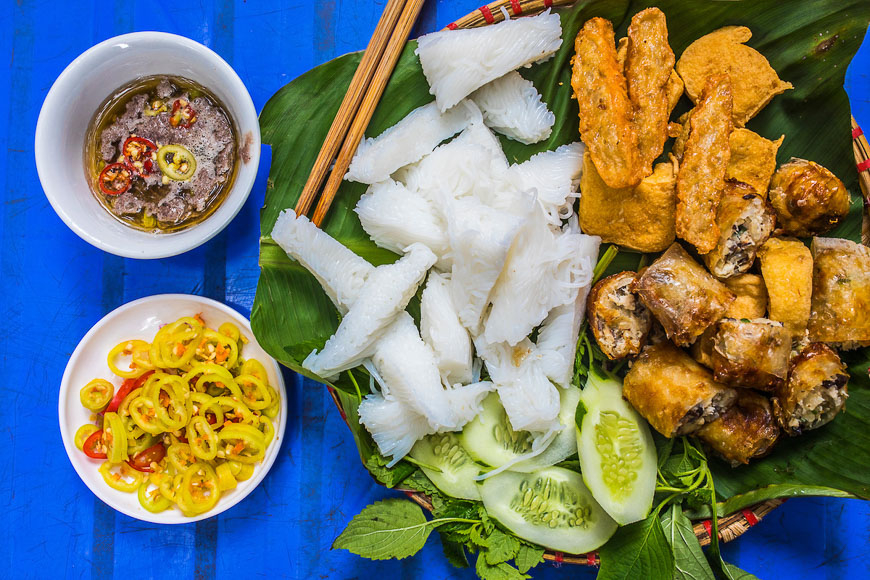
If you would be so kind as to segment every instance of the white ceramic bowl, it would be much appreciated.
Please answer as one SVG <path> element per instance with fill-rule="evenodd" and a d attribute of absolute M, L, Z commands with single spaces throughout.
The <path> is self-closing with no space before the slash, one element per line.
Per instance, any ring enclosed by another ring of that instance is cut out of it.
<path fill-rule="evenodd" d="M 162 32 L 138 32 L 115 37 L 93 47 L 74 60 L 60 75 L 48 93 L 40 113 L 36 128 L 35 153 L 38 174 L 47 198 L 61 219 L 81 238 L 100 249 L 120 256 L 136 258 L 162 258 L 185 252 L 204 243 L 221 231 L 236 215 L 249 195 L 256 176 L 260 153 L 260 135 L 257 114 L 249 93 L 235 71 L 217 54 L 203 45 L 187 38 Z M 204 221 L 179 232 L 163 234 L 142 232 L 124 225 L 103 208 L 92 192 L 86 176 L 83 159 L 87 126 L 100 105 L 118 88 L 140 77 L 162 74 L 181 76 L 195 81 L 212 91 L 225 106 L 236 124 L 242 146 L 251 154 L 242 160 L 232 189 L 219 207 Z"/>
<path fill-rule="evenodd" d="M 125 304 L 106 315 L 82 339 L 69 360 L 62 379 L 58 406 L 60 430 L 66 452 L 79 476 L 95 495 L 111 507 L 131 517 L 150 522 L 167 524 L 188 523 L 214 516 L 232 507 L 252 492 L 265 477 L 277 457 L 284 435 L 287 418 L 286 390 L 278 364 L 257 344 L 247 319 L 229 307 L 213 300 L 193 295 L 167 294 L 147 297 Z M 175 507 L 156 514 L 145 510 L 139 503 L 136 493 L 127 493 L 113 489 L 104 482 L 98 469 L 103 460 L 90 459 L 74 445 L 74 435 L 79 426 L 90 422 L 90 412 L 81 405 L 79 395 L 80 388 L 94 378 L 106 378 L 118 388 L 123 380 L 111 374 L 106 361 L 109 350 L 123 340 L 136 339 L 151 341 L 161 325 L 200 312 L 210 328 L 216 328 L 224 322 L 234 322 L 250 342 L 243 347 L 242 353 L 245 358 L 254 358 L 263 363 L 267 371 L 269 382 L 278 392 L 281 398 L 281 409 L 275 420 L 275 438 L 268 447 L 262 463 L 256 464 L 253 476 L 247 480 L 239 483 L 236 489 L 224 492 L 213 510 L 195 517 L 186 517 Z"/>

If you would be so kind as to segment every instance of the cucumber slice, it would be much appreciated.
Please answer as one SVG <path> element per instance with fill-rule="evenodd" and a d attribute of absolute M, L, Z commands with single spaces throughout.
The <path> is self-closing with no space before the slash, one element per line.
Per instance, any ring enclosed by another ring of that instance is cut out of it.
<path fill-rule="evenodd" d="M 428 436 L 417 442 L 410 452 L 410 456 L 421 463 L 439 468 L 439 472 L 420 465 L 425 474 L 439 490 L 453 497 L 472 500 L 480 500 L 479 485 L 474 479 L 479 475 L 483 468 L 475 462 L 461 445 L 455 433 L 437 433 Z"/>
<path fill-rule="evenodd" d="M 599 505 L 584 484 L 580 475 L 567 469 L 552 467 L 534 473 L 526 474 L 514 472 L 505 472 L 485 481 L 481 489 L 481 496 L 488 514 L 519 537 L 550 549 L 575 554 L 585 553 L 596 549 L 605 543 L 617 529 L 617 524 Z"/>
<path fill-rule="evenodd" d="M 526 431 L 514 431 L 496 393 L 492 393 L 482 402 L 482 411 L 475 419 L 466 425 L 460 436 L 460 441 L 474 459 L 492 467 L 499 467 L 533 451 L 534 436 Z M 513 471 L 530 472 L 556 464 L 577 452 L 574 420 L 577 404 L 580 398 L 580 389 L 571 385 L 567 389 L 560 389 L 560 408 L 559 419 L 563 427 L 546 449 L 534 457 L 520 461 L 508 468 Z"/>
<path fill-rule="evenodd" d="M 622 397 L 622 384 L 619 380 L 601 378 L 591 373 L 581 396 L 580 404 L 585 408 L 577 438 L 579 459 L 584 481 L 598 502 L 617 523 L 624 525 L 646 518 L 651 508 L 655 489 L 657 469 L 655 446 L 647 424 L 640 416 Z"/>

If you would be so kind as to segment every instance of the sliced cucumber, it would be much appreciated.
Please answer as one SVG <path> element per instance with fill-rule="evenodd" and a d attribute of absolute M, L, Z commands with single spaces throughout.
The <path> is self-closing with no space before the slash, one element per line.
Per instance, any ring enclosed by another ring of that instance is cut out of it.
<path fill-rule="evenodd" d="M 481 411 L 476 418 L 467 424 L 459 436 L 460 443 L 474 459 L 492 467 L 498 467 L 532 451 L 533 437 L 528 431 L 514 431 L 497 394 L 493 392 L 484 399 Z"/>
<path fill-rule="evenodd" d="M 617 524 L 598 504 L 584 484 L 580 475 L 567 469 L 551 467 L 534 473 L 505 472 L 485 481 L 481 489 L 481 496 L 487 512 L 504 526 L 521 538 L 550 549 L 575 554 L 585 553 L 596 549 L 605 543 L 617 529 Z"/>
<path fill-rule="evenodd" d="M 619 380 L 601 378 L 592 373 L 582 393 L 580 403 L 585 409 L 580 428 L 577 432 L 578 454 L 584 481 L 598 502 L 617 523 L 624 525 L 646 518 L 651 508 L 656 482 L 656 457 L 655 446 L 647 424 L 640 416 L 622 397 L 622 384 Z"/>
<path fill-rule="evenodd" d="M 437 488 L 446 494 L 458 498 L 476 500 L 480 500 L 479 485 L 475 480 L 483 468 L 475 462 L 461 445 L 455 433 L 437 433 L 428 436 L 417 442 L 410 452 L 410 456 L 421 463 L 439 468 L 440 472 L 431 469 L 421 465 L 421 469 Z"/>
<path fill-rule="evenodd" d="M 546 449 L 540 454 L 534 457 L 520 462 L 510 468 L 512 471 L 525 472 L 532 472 L 536 470 L 554 465 L 566 459 L 577 452 L 577 445 L 575 419 L 576 408 L 581 396 L 581 390 L 575 386 L 569 384 L 568 388 L 560 389 L 560 405 L 559 420 L 562 425 L 562 429 Z"/>

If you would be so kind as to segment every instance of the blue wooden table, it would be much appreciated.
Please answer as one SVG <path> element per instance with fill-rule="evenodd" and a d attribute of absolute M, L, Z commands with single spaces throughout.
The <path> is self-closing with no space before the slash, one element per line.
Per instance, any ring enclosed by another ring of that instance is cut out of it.
<path fill-rule="evenodd" d="M 473 571 L 452 569 L 443 558 L 434 534 L 423 552 L 406 561 L 370 562 L 329 547 L 350 518 L 367 504 L 393 494 L 374 484 L 359 462 L 356 449 L 324 389 L 287 372 L 290 421 L 278 461 L 262 485 L 243 502 L 218 517 L 194 524 L 160 527 L 119 515 L 96 499 L 74 473 L 61 444 L 56 411 L 59 384 L 66 361 L 84 333 L 107 312 L 128 301 L 155 293 L 176 292 L 208 295 L 249 315 L 257 279 L 258 210 L 262 204 L 270 158 L 266 148 L 255 188 L 241 213 L 223 233 L 201 248 L 175 258 L 153 261 L 123 259 L 101 252 L 77 238 L 52 212 L 36 176 L 33 149 L 34 128 L 41 104 L 54 79 L 75 56 L 104 39 L 130 31 L 159 30 L 184 35 L 208 45 L 233 65 L 248 87 L 258 111 L 276 90 L 303 72 L 335 56 L 364 48 L 385 3 L 271 0 L 196 2 L 6 0 L 0 8 L 0 178 L 4 181 L 0 233 L 0 288 L 3 376 L 0 382 L 0 578 L 237 578 L 260 577 L 317 578 L 473 578 Z M 789 501 L 740 540 L 726 546 L 726 558 L 764 578 L 870 578 L 870 556 L 867 552 L 870 506 L 858 501 L 805 499 Z M 428 1 L 414 35 L 435 30 L 477 7 L 482 0 Z M 858 121 L 870 126 L 869 48 L 866 44 L 847 81 Z M 540 567 L 535 578 L 593 577 L 593 569 Z"/>

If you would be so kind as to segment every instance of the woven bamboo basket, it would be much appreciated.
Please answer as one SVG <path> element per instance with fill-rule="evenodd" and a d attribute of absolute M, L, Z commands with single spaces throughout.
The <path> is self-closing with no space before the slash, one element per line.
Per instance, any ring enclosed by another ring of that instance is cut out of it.
<path fill-rule="evenodd" d="M 454 30 L 484 26 L 505 20 L 505 11 L 509 16 L 532 15 L 552 7 L 572 5 L 577 0 L 498 0 L 482 7 L 471 13 L 447 25 L 447 29 Z M 776 508 L 787 500 L 775 499 L 759 503 L 735 513 L 718 519 L 718 536 L 721 542 L 732 541 L 750 529 Z M 853 147 L 860 178 L 860 183 L 864 198 L 863 243 L 870 246 L 870 145 L 853 117 L 852 126 Z M 597 552 L 580 555 L 570 555 L 549 551 L 544 554 L 544 560 L 559 564 L 570 564 L 596 566 L 600 563 Z M 711 520 L 702 520 L 694 523 L 693 529 L 703 547 L 711 543 L 712 525 Z M 412 500 L 425 509 L 431 511 L 433 507 L 430 499 L 424 493 L 398 488 Z M 329 391 L 344 420 L 348 421 L 346 415 L 334 390 L 330 386 Z"/>

